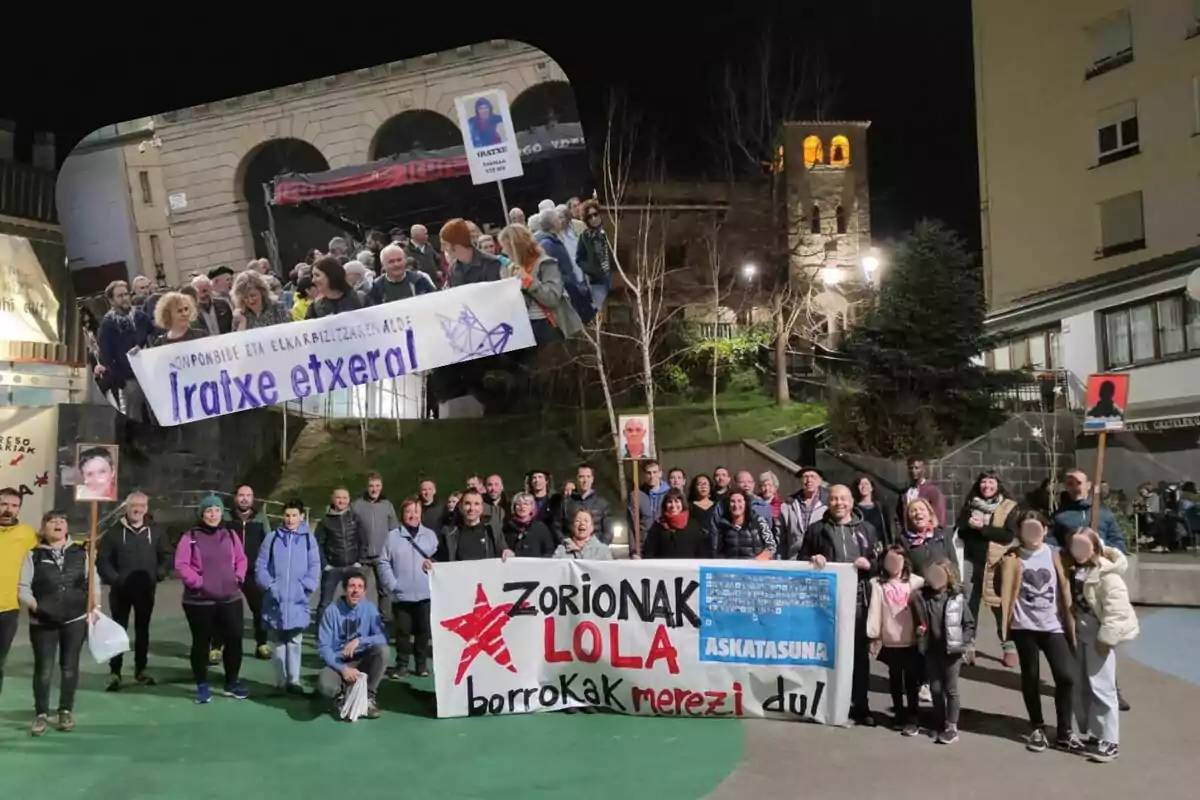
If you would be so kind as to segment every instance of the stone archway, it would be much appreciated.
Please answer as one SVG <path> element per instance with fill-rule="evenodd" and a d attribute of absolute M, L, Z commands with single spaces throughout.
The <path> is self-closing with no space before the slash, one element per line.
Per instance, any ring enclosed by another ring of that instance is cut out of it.
<path fill-rule="evenodd" d="M 558 123 L 579 122 L 580 116 L 576 105 L 575 92 L 567 81 L 547 81 L 532 85 L 510 101 L 510 113 L 515 131 L 523 131 L 540 126 Z"/>
<path fill-rule="evenodd" d="M 373 161 L 390 156 L 415 151 L 429 151 L 461 145 L 462 137 L 458 127 L 447 117 L 440 113 L 427 109 L 410 109 L 388 119 L 378 129 L 372 139 L 369 150 L 369 160 Z"/>
<path fill-rule="evenodd" d="M 321 172 L 329 169 L 328 161 L 318 148 L 305 140 L 294 138 L 276 138 L 264 142 L 251 149 L 240 163 L 235 181 L 235 190 L 245 209 L 254 257 L 266 257 L 270 255 L 264 235 L 270 228 L 264 186 L 280 174 Z M 343 233 L 331 224 L 297 207 L 274 207 L 272 211 L 281 267 L 285 275 L 313 246 L 324 250 L 330 238 Z M 236 269 L 244 265 L 232 265 Z"/>

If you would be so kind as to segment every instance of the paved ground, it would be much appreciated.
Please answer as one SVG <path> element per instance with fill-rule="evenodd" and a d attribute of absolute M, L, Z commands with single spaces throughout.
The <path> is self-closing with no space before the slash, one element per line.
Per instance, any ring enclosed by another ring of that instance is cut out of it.
<path fill-rule="evenodd" d="M 254 696 L 247 702 L 219 699 L 206 708 L 193 705 L 186 661 L 186 627 L 178 611 L 176 586 L 167 586 L 161 598 L 151 668 L 164 684 L 149 690 L 133 688 L 114 695 L 101 692 L 104 670 L 88 662 L 77 706 L 78 730 L 34 740 L 28 736 L 30 660 L 25 632 L 19 632 L 0 703 L 0 782 L 4 796 L 86 797 L 90 800 L 157 798 L 225 798 L 243 787 L 275 797 L 322 799 L 350 792 L 356 800 L 375 798 L 596 798 L 643 797 L 667 800 L 770 798 L 862 798 L 885 791 L 889 800 L 927 799 L 938 790 L 969 791 L 973 800 L 1014 800 L 1026 785 L 1063 787 L 1073 797 L 1179 799 L 1194 797 L 1200 703 L 1200 611 L 1165 610 L 1143 615 L 1143 637 L 1121 660 L 1121 680 L 1135 710 L 1123 716 L 1123 759 L 1103 766 L 1055 753 L 1027 754 L 1018 739 L 1026 730 L 1015 674 L 991 662 L 968 672 L 964 688 L 963 738 L 953 747 L 939 747 L 926 738 L 906 739 L 888 730 L 834 729 L 778 722 L 659 719 L 551 714 L 463 720 L 430 719 L 431 681 L 384 684 L 381 720 L 348 726 L 316 714 L 307 702 L 269 698 L 270 664 L 249 660 L 245 671 Z M 983 652 L 995 652 L 994 636 L 985 632 Z M 878 693 L 874 705 L 882 711 L 889 703 Z M 1046 697 L 1046 715 L 1052 719 L 1052 700 Z M 315 666 L 315 655 L 306 652 L 306 665 Z"/>

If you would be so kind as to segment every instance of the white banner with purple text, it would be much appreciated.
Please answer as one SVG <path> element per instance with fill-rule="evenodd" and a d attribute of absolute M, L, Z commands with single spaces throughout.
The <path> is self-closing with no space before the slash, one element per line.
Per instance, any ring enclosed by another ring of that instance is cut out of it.
<path fill-rule="evenodd" d="M 519 280 L 512 278 L 494 282 L 474 284 L 317 319 L 289 323 L 140 350 L 130 356 L 129 362 L 160 425 L 171 426 L 363 385 L 534 346 L 535 342 Z"/>
<path fill-rule="evenodd" d="M 511 559 L 436 564 L 431 572 L 431 619 L 438 717 L 486 716 L 596 706 L 627 714 L 694 717 L 743 717 L 848 724 L 853 663 L 856 575 L 850 565 L 829 565 L 820 571 L 800 562 L 692 561 L 679 560 L 597 561 Z"/>

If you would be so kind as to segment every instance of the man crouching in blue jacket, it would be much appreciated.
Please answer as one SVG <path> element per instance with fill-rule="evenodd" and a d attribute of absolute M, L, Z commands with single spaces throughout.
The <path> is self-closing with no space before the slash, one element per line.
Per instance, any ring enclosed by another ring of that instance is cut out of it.
<path fill-rule="evenodd" d="M 358 678 L 360 672 L 367 675 L 369 705 L 366 719 L 377 719 L 379 715 L 376 699 L 377 690 L 384 676 L 388 661 L 387 639 L 378 609 L 364 598 L 366 593 L 366 580 L 363 571 L 350 568 L 343 577 L 344 597 L 327 607 L 319 623 L 318 634 L 318 652 L 325 665 L 318 677 L 318 687 L 321 694 L 335 700 L 334 714 L 338 716 L 347 690 Z"/>

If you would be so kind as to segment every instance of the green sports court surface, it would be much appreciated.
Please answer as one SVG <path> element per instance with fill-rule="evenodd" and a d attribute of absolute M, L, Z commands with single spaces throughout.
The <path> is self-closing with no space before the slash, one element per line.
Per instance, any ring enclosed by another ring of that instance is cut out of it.
<path fill-rule="evenodd" d="M 41 739 L 30 738 L 32 659 L 25 628 L 20 630 L 8 663 L 0 710 L 0 796 L 107 800 L 228 798 L 241 790 L 267 797 L 334 799 L 344 792 L 356 798 L 415 798 L 550 797 L 596 798 L 645 797 L 687 800 L 708 795 L 733 769 L 742 756 L 744 727 L 734 721 L 634 718 L 611 715 L 542 714 L 474 719 L 433 719 L 432 679 L 386 680 L 380 691 L 381 718 L 349 724 L 332 719 L 324 703 L 272 696 L 272 663 L 247 658 L 242 672 L 252 695 L 247 702 L 218 697 L 208 706 L 195 706 L 187 658 L 187 626 L 175 605 L 162 608 L 155 619 L 150 671 L 159 681 L 158 687 L 125 686 L 119 694 L 102 691 L 108 668 L 97 666 L 85 649 L 81 662 L 82 680 L 76 703 L 77 729 L 70 733 L 49 732 Z M 313 674 L 319 662 L 311 646 L 305 646 L 305 674 Z"/>

